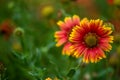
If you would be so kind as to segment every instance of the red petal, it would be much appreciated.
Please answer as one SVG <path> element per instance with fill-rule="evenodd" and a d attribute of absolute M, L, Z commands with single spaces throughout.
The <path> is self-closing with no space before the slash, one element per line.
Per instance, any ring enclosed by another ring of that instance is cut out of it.
<path fill-rule="evenodd" d="M 89 56 L 90 56 L 88 48 L 87 47 L 84 51 L 84 53 L 83 62 L 88 63 L 89 61 Z"/>
<path fill-rule="evenodd" d="M 73 55 L 73 56 L 78 57 L 82 56 L 83 55 L 86 48 L 84 45 L 80 45 L 74 48 L 75 49 Z"/>
<path fill-rule="evenodd" d="M 56 45 L 58 47 L 65 43 L 67 40 L 66 38 L 61 38 L 63 39 L 59 39 Z"/>
<path fill-rule="evenodd" d="M 71 53 L 70 46 L 73 45 L 69 42 L 65 44 L 62 51 L 62 54 L 71 55 Z"/>
<path fill-rule="evenodd" d="M 80 24 L 80 20 L 79 16 L 75 15 L 73 17 L 73 21 L 74 25 L 79 25 Z"/>
<path fill-rule="evenodd" d="M 99 45 L 99 46 L 102 50 L 107 51 L 109 52 L 112 48 L 112 46 L 108 43 L 102 43 L 102 41 Z"/>

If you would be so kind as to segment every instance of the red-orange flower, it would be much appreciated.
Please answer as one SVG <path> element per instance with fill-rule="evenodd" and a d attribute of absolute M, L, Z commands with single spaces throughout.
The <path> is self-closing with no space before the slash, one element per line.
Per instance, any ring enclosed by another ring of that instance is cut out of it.
<path fill-rule="evenodd" d="M 114 0 L 107 0 L 108 4 L 113 5 L 114 4 Z"/>
<path fill-rule="evenodd" d="M 65 54 L 70 55 L 70 48 L 68 48 L 72 45 L 71 44 L 68 39 L 69 38 L 69 34 L 71 33 L 72 28 L 76 26 L 77 25 L 79 25 L 80 21 L 79 17 L 76 15 L 75 15 L 71 18 L 72 17 L 67 17 L 64 19 L 64 23 L 63 21 L 58 21 L 58 23 L 57 23 L 60 29 L 60 31 L 56 31 L 55 33 L 56 43 L 57 41 L 56 46 L 58 47 L 64 44 L 63 51 L 62 49 L 62 54 Z"/>
<path fill-rule="evenodd" d="M 83 57 L 83 62 L 87 63 L 90 62 L 94 63 L 95 61 L 95 63 L 99 61 L 100 59 L 105 58 L 106 58 L 105 51 L 108 52 L 111 50 L 112 46 L 109 44 L 113 42 L 113 36 L 111 36 L 112 31 L 110 27 L 107 27 L 107 26 L 103 24 L 103 21 L 98 19 L 96 20 L 90 20 L 90 21 L 85 18 L 86 19 L 81 20 L 80 25 L 81 26 L 77 26 L 73 28 L 71 33 L 69 39 L 72 44 L 70 48 L 73 56 L 78 57 L 84 56 Z"/>
<path fill-rule="evenodd" d="M 5 20 L 5 22 L 4 20 L 0 26 L 0 32 L 4 37 L 7 41 L 8 40 L 12 33 L 15 27 L 12 23 L 13 22 L 9 20 Z"/>

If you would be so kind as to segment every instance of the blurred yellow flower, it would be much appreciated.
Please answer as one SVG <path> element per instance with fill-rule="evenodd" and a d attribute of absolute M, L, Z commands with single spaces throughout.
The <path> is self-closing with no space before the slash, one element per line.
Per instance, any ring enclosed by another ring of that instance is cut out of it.
<path fill-rule="evenodd" d="M 114 0 L 114 4 L 116 5 L 120 5 L 120 0 Z"/>
<path fill-rule="evenodd" d="M 44 80 L 53 80 L 49 77 Z"/>
<path fill-rule="evenodd" d="M 43 7 L 41 11 L 41 15 L 44 17 L 47 17 L 51 15 L 54 11 L 54 7 L 50 5 L 47 5 Z"/>
<path fill-rule="evenodd" d="M 13 42 L 12 46 L 13 50 L 18 51 L 22 51 L 22 47 L 20 43 L 18 42 Z"/>
<path fill-rule="evenodd" d="M 53 78 L 53 79 L 49 77 L 48 77 L 44 80 L 60 80 L 56 77 Z"/>

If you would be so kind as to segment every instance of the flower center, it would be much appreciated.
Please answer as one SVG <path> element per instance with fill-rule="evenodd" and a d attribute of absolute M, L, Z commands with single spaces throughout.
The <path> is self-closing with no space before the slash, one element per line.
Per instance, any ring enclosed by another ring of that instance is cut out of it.
<path fill-rule="evenodd" d="M 91 48 L 91 47 L 95 47 L 97 44 L 98 39 L 97 38 L 96 34 L 92 33 L 89 33 L 85 35 L 84 40 L 86 45 Z"/>

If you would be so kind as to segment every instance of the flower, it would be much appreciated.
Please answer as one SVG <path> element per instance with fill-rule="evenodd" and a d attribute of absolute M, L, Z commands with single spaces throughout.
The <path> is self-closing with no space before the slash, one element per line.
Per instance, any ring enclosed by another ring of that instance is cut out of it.
<path fill-rule="evenodd" d="M 120 6 L 120 0 L 114 0 L 114 4 L 117 6 Z"/>
<path fill-rule="evenodd" d="M 13 32 L 15 36 L 19 37 L 23 37 L 24 33 L 24 30 L 22 28 L 18 27 L 16 28 L 15 28 Z"/>
<path fill-rule="evenodd" d="M 60 80 L 56 77 L 53 78 L 53 79 L 49 77 L 48 77 L 44 80 Z"/>
<path fill-rule="evenodd" d="M 80 26 L 77 26 L 73 28 L 71 33 L 69 39 L 72 44 L 70 48 L 71 51 L 73 56 L 78 57 L 76 58 L 83 56 L 83 62 L 87 63 L 90 62 L 94 63 L 95 61 L 95 63 L 99 61 L 100 59 L 105 58 L 106 58 L 106 56 L 104 52 L 105 50 L 105 52 L 109 52 L 112 48 L 113 47 L 109 44 L 112 43 L 113 43 L 113 36 L 111 36 L 112 31 L 111 27 L 109 27 L 104 24 L 103 25 L 103 21 L 99 19 L 95 20 L 89 20 L 86 18 L 85 17 L 82 21 L 81 19 Z"/>
<path fill-rule="evenodd" d="M 80 20 L 79 16 L 75 15 L 71 18 L 72 17 L 67 17 L 64 19 L 64 23 L 63 21 L 58 21 L 57 23 L 58 27 L 59 25 L 60 31 L 56 31 L 54 37 L 55 35 L 56 40 L 55 41 L 57 42 L 56 45 L 58 47 L 64 44 L 63 51 L 62 49 L 62 54 L 70 55 L 70 48 L 68 48 L 72 45 L 71 44 L 68 39 L 69 39 L 69 35 L 71 32 L 72 28 L 76 26 L 77 25 L 79 25 L 80 21 Z"/>
<path fill-rule="evenodd" d="M 47 5 L 43 6 L 43 8 L 39 11 L 41 11 L 41 15 L 44 17 L 52 16 L 50 15 L 53 14 L 54 10 L 54 6 L 50 5 Z"/>
<path fill-rule="evenodd" d="M 0 33 L 4 36 L 5 40 L 8 40 L 9 38 L 12 34 L 15 27 L 12 22 L 13 21 L 7 20 L 5 20 L 5 22 L 4 20 L 0 26 Z"/>
<path fill-rule="evenodd" d="M 22 52 L 23 48 L 22 50 L 22 47 L 20 43 L 16 41 L 14 41 L 12 45 L 13 50 L 18 52 Z"/>
<path fill-rule="evenodd" d="M 120 0 L 107 0 L 108 4 L 110 5 L 114 5 L 119 6 L 120 4 Z"/>
<path fill-rule="evenodd" d="M 49 77 L 44 80 L 53 80 Z"/>
<path fill-rule="evenodd" d="M 107 2 L 109 5 L 113 5 L 114 1 L 115 0 L 107 0 Z"/>

